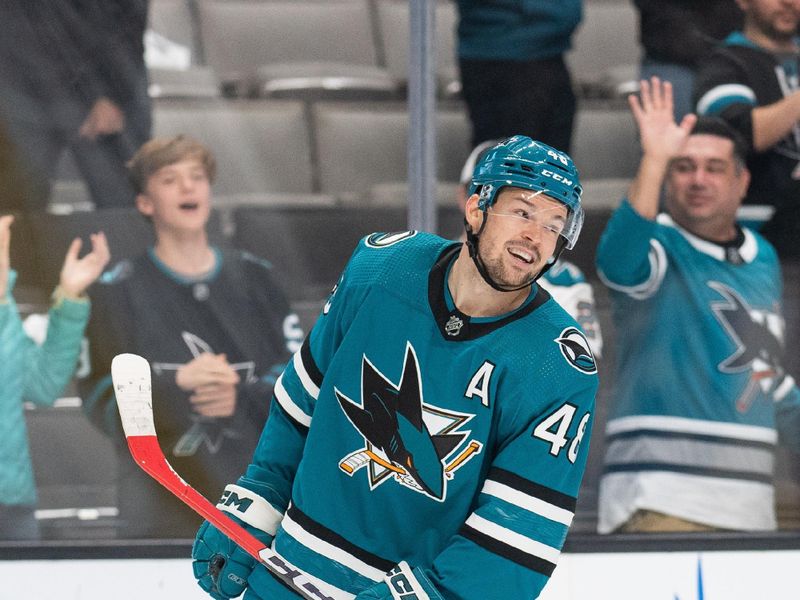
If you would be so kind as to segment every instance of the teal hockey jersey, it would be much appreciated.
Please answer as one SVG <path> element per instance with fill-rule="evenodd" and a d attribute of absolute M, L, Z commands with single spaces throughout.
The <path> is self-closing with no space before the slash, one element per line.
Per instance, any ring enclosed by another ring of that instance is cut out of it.
<path fill-rule="evenodd" d="M 800 448 L 800 392 L 781 364 L 784 324 L 780 310 L 782 288 L 779 264 L 774 249 L 759 235 L 743 228 L 739 244 L 723 246 L 706 241 L 680 228 L 664 213 L 655 222 L 640 217 L 626 200 L 613 215 L 602 238 L 596 257 L 601 277 L 611 290 L 617 347 L 614 400 L 606 427 L 606 457 L 600 489 L 599 531 L 607 534 L 623 524 L 638 509 L 652 510 L 720 528 L 739 530 L 768 530 L 776 527 L 772 481 L 775 445 L 780 437 L 794 448 Z"/>
<path fill-rule="evenodd" d="M 587 456 L 597 382 L 596 366 L 590 347 L 575 321 L 542 290 L 534 285 L 526 302 L 513 312 L 493 318 L 471 318 L 454 307 L 446 279 L 462 245 L 427 233 L 372 234 L 360 242 L 307 339 L 277 382 L 270 416 L 243 482 L 261 492 L 275 510 L 276 531 L 272 547 L 288 563 L 309 576 L 332 598 L 351 598 L 379 582 L 402 560 L 413 568 L 414 577 L 424 581 L 430 598 L 487 600 L 537 597 L 554 569 L 571 522 Z M 250 589 L 264 599 L 296 597 L 259 565 L 249 579 Z"/>

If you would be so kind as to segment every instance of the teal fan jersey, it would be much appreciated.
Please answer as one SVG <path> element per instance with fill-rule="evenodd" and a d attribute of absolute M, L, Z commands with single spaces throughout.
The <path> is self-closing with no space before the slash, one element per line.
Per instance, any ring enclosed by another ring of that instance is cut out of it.
<path fill-rule="evenodd" d="M 606 457 L 600 492 L 599 531 L 612 532 L 638 509 L 647 509 L 722 528 L 741 530 L 774 530 L 773 453 L 779 431 L 785 440 L 798 448 L 798 389 L 781 364 L 784 323 L 780 313 L 781 275 L 774 249 L 760 236 L 744 228 L 738 244 L 726 247 L 705 241 L 680 228 L 666 214 L 651 222 L 641 217 L 624 201 L 609 223 L 598 248 L 598 266 L 603 280 L 611 289 L 616 330 L 617 354 L 614 399 L 606 429 Z"/>
<path fill-rule="evenodd" d="M 461 245 L 422 232 L 369 235 L 359 244 L 310 335 L 277 382 L 270 417 L 244 479 L 259 489 L 282 516 L 272 546 L 287 562 L 311 576 L 333 598 L 351 598 L 380 581 L 398 562 L 408 563 L 428 587 L 430 597 L 498 599 L 537 597 L 553 570 L 571 522 L 587 456 L 597 382 L 596 367 L 589 345 L 575 321 L 537 285 L 524 304 L 513 312 L 493 318 L 471 318 L 455 308 L 445 281 Z M 258 566 L 248 581 L 253 591 L 265 599 L 295 597 L 264 569 Z"/>

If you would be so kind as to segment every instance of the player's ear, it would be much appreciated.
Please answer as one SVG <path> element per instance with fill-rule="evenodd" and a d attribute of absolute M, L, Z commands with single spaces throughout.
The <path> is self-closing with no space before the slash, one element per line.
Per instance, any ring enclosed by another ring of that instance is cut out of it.
<path fill-rule="evenodd" d="M 482 222 L 482 211 L 479 207 L 479 196 L 476 192 L 467 199 L 465 207 L 465 218 L 468 224 L 476 231 L 479 229 Z"/>
<path fill-rule="evenodd" d="M 139 193 L 135 199 L 135 203 L 137 208 L 141 214 L 147 217 L 152 217 L 154 210 L 154 205 L 152 199 L 148 195 L 144 193 Z"/>

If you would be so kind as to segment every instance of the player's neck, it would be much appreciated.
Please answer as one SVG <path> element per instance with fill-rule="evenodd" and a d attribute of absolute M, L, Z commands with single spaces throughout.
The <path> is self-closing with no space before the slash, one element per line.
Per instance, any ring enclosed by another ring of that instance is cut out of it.
<path fill-rule="evenodd" d="M 474 317 L 492 317 L 502 315 L 512 311 L 521 306 L 530 295 L 530 287 L 526 287 L 521 290 L 513 292 L 501 292 L 488 285 L 481 276 L 471 258 L 464 244 L 449 274 L 447 284 L 456 307 L 465 314 Z"/>
<path fill-rule="evenodd" d="M 155 254 L 162 263 L 177 274 L 187 277 L 198 277 L 212 270 L 216 261 L 216 256 L 209 244 L 204 230 L 203 232 L 184 235 L 177 234 L 165 235 L 159 235 L 155 248 Z"/>

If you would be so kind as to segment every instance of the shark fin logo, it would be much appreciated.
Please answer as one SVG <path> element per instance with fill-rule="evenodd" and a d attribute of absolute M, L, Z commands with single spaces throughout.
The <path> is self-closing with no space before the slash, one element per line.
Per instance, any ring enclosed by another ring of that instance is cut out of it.
<path fill-rule="evenodd" d="M 393 383 L 374 366 L 365 355 L 362 360 L 361 406 L 335 388 L 335 393 L 344 414 L 364 439 L 365 445 L 344 457 L 339 464 L 340 469 L 351 477 L 366 466 L 371 490 L 386 481 L 393 480 L 406 487 L 440 501 L 446 498 L 447 481 L 454 477 L 454 472 L 482 451 L 483 445 L 475 440 L 468 440 L 471 431 L 460 428 L 475 416 L 449 411 L 425 403 L 417 355 L 409 342 L 406 347 L 402 375 L 398 384 Z"/>
<path fill-rule="evenodd" d="M 567 361 L 572 367 L 581 372 L 587 374 L 592 374 L 597 373 L 597 365 L 588 343 L 583 333 L 574 327 L 568 327 L 562 331 L 558 338 L 554 340 L 559 346 L 562 354 Z"/>
<path fill-rule="evenodd" d="M 757 310 L 749 306 L 740 295 L 730 288 L 720 283 L 712 281 L 707 284 L 722 296 L 724 300 L 712 302 L 710 306 L 716 317 L 736 346 L 735 350 L 718 365 L 719 372 L 728 374 L 749 372 L 748 382 L 736 402 L 737 410 L 744 413 L 748 410 L 760 392 L 769 393 L 783 380 L 782 351 L 783 320 L 778 314 Z"/>

